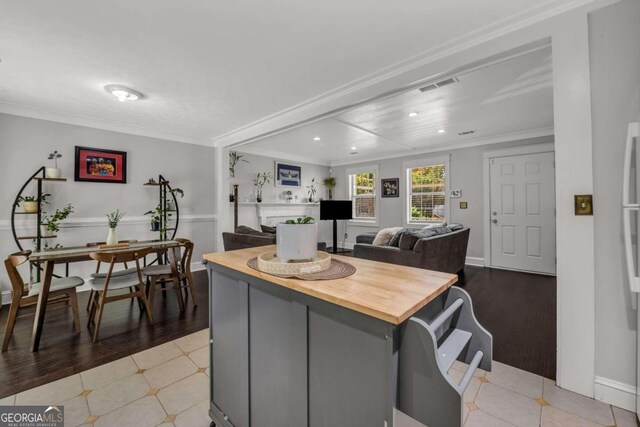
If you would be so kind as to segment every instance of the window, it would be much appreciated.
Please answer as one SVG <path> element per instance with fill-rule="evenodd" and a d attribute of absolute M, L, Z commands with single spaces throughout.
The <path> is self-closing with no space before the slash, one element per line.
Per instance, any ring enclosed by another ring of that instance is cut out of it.
<path fill-rule="evenodd" d="M 418 224 L 432 222 L 439 222 L 446 221 L 448 214 L 447 182 L 448 172 L 448 160 L 440 162 L 422 162 L 422 165 L 414 162 L 409 166 L 405 167 L 407 175 L 407 217 L 407 224 Z"/>
<path fill-rule="evenodd" d="M 373 167 L 366 169 L 361 169 L 349 172 L 350 197 L 352 201 L 353 217 L 353 222 L 377 223 L 377 168 Z"/>

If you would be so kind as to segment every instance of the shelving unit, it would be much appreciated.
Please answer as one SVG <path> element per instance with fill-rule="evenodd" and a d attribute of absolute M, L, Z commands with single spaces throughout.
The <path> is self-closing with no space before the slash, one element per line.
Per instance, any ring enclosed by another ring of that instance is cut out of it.
<path fill-rule="evenodd" d="M 160 240 L 172 240 L 176 237 L 179 221 L 179 209 L 177 197 L 174 193 L 169 181 L 165 179 L 162 175 L 158 175 L 158 181 L 153 183 L 149 182 L 142 185 L 147 186 L 157 186 L 159 190 L 160 222 L 160 226 L 158 231 L 160 236 Z M 171 199 L 176 209 L 168 209 L 168 203 Z M 175 221 L 171 222 L 168 220 L 175 217 Z"/>
<path fill-rule="evenodd" d="M 45 172 L 45 167 L 42 166 L 25 182 L 18 192 L 12 206 L 11 221 L 12 234 L 19 251 L 25 250 L 21 242 L 27 240 L 33 240 L 36 252 L 42 250 L 42 240 L 55 238 L 55 235 L 49 236 L 42 236 L 40 228 L 42 221 L 42 204 L 39 202 L 37 212 L 18 212 L 18 201 L 23 194 L 27 189 L 31 183 L 35 181 L 37 187 L 36 194 L 38 202 L 41 198 L 43 193 L 43 182 L 63 182 L 68 181 L 64 178 L 47 178 Z M 27 235 L 19 236 L 16 227 L 16 217 L 24 215 L 36 215 L 35 223 L 36 235 Z M 40 268 L 35 268 L 35 275 L 38 282 L 40 278 Z"/>

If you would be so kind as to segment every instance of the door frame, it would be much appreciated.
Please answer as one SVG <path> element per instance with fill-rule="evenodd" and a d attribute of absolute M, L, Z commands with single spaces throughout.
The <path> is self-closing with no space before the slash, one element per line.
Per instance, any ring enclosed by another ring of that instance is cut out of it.
<path fill-rule="evenodd" d="M 507 269 L 502 267 L 495 267 L 492 265 L 491 252 L 491 230 L 490 223 L 491 219 L 490 210 L 490 195 L 491 191 L 490 182 L 490 161 L 496 158 L 553 152 L 555 157 L 555 147 L 553 142 L 519 146 L 501 149 L 485 151 L 483 154 L 483 185 L 484 201 L 483 218 L 484 224 L 483 228 L 484 232 L 484 267 Z M 557 184 L 554 178 L 554 187 Z M 557 240 L 556 242 L 556 255 L 557 253 Z M 556 219 L 556 229 L 557 227 L 557 217 Z"/>

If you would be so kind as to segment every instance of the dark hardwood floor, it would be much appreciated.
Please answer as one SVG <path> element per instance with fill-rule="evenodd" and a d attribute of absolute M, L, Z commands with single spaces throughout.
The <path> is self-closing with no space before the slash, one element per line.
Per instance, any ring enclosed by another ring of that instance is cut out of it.
<path fill-rule="evenodd" d="M 32 323 L 32 316 L 18 319 L 9 351 L 0 355 L 0 398 L 80 372 L 198 331 L 208 327 L 208 291 L 206 271 L 194 273 L 198 294 L 199 305 L 195 310 L 189 301 L 186 312 L 181 315 L 175 298 L 170 292 L 165 300 L 159 297 L 154 308 L 155 327 L 149 325 L 136 306 L 127 301 L 110 304 L 106 307 L 99 342 L 94 345 L 86 328 L 87 314 L 85 310 L 88 292 L 79 294 L 82 328 L 81 334 L 73 335 L 70 310 L 51 311 L 47 315 L 40 350 L 37 354 L 29 351 Z M 476 317 L 494 337 L 494 360 L 553 379 L 556 371 L 556 281 L 554 277 L 468 266 L 459 284 L 472 296 Z M 0 310 L 0 326 L 3 332 L 8 309 Z"/>
<path fill-rule="evenodd" d="M 106 305 L 100 332 L 100 341 L 94 344 L 86 327 L 87 313 L 85 309 L 89 292 L 79 292 L 79 301 L 82 329 L 80 334 L 73 334 L 71 310 L 47 311 L 39 353 L 30 353 L 30 345 L 33 316 L 18 318 L 8 352 L 0 353 L 0 398 L 87 370 L 198 331 L 208 327 L 208 288 L 206 271 L 193 272 L 197 290 L 198 306 L 195 310 L 189 298 L 185 313 L 180 314 L 177 300 L 174 293 L 168 293 L 165 299 L 157 295 L 153 314 L 155 325 L 151 327 L 138 308 L 137 303 L 131 304 L 130 299 Z M 8 311 L 6 305 L 0 312 L 0 327 L 3 335 Z"/>
<path fill-rule="evenodd" d="M 493 359 L 502 363 L 555 380 L 556 376 L 556 277 L 494 269 L 475 267 L 465 267 L 465 273 L 458 284 L 469 293 L 473 301 L 474 311 L 478 320 L 493 336 Z"/>

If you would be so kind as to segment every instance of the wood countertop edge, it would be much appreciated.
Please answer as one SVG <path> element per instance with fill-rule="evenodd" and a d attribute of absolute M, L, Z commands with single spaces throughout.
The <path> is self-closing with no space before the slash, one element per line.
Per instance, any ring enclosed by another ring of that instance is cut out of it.
<path fill-rule="evenodd" d="M 311 288 L 295 286 L 287 282 L 290 279 L 282 278 L 258 271 L 253 269 L 246 264 L 239 266 L 234 263 L 225 263 L 215 259 L 208 258 L 208 256 L 213 254 L 204 254 L 203 257 L 207 262 L 246 274 L 303 294 L 364 314 L 395 325 L 399 325 L 411 317 L 419 310 L 425 306 L 457 282 L 458 279 L 456 275 L 451 275 L 448 281 L 435 290 L 426 298 L 421 299 L 421 301 L 405 311 L 400 315 L 395 315 L 364 305 L 359 304 L 342 298 L 330 295 L 324 292 L 317 292 Z M 348 263 L 348 258 L 344 260 Z M 346 258 L 341 256 L 342 259 Z"/>

